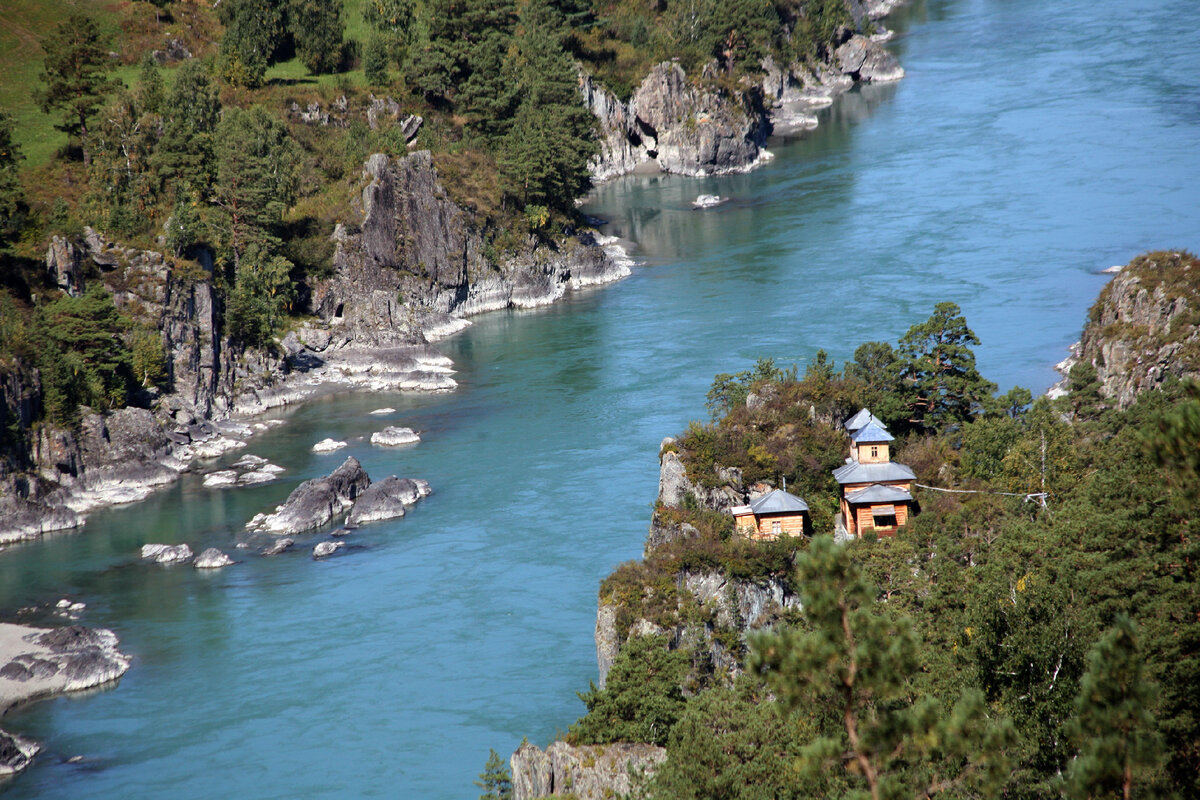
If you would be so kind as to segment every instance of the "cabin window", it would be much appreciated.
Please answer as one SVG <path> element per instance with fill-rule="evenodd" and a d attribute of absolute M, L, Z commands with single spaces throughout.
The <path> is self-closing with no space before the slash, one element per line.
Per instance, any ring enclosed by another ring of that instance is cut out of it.
<path fill-rule="evenodd" d="M 782 533 L 782 525 L 780 520 L 776 520 L 771 522 L 771 530 L 772 534 L 778 535 Z"/>
<path fill-rule="evenodd" d="M 895 515 L 890 515 L 886 516 L 873 516 L 873 524 L 876 529 L 888 529 L 897 527 L 897 519 Z"/>
<path fill-rule="evenodd" d="M 878 446 L 870 446 L 870 456 L 873 458 L 878 457 Z"/>

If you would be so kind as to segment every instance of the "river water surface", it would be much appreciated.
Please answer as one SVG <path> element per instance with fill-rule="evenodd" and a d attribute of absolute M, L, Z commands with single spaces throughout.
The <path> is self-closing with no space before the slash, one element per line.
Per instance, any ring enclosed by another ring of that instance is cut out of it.
<path fill-rule="evenodd" d="M 242 489 L 204 489 L 195 474 L 137 506 L 96 513 L 85 528 L 0 553 L 0 619 L 65 596 L 88 603 L 82 623 L 115 628 L 135 664 L 115 690 L 39 703 L 8 714 L 3 727 L 41 740 L 47 749 L 27 773 L 0 788 L 5 798 L 471 797 L 490 747 L 506 755 L 526 736 L 543 745 L 583 711 L 575 695 L 596 674 L 592 636 L 598 582 L 619 562 L 639 556 L 656 489 L 658 441 L 704 415 L 703 399 L 714 372 L 742 370 L 760 355 L 803 366 L 821 346 L 840 364 L 862 340 L 895 340 L 943 299 L 958 302 L 981 339 L 980 370 L 1001 385 L 1046 389 L 1104 279 L 1095 272 L 1151 248 L 1200 246 L 1200 44 L 1200 5 L 1190 0 L 918 0 L 889 23 L 901 33 L 892 45 L 909 74 L 901 83 L 855 92 L 827 111 L 817 132 L 772 148 L 778 158 L 751 174 L 724 178 L 629 177 L 600 187 L 585 210 L 640 245 L 641 268 L 620 284 L 580 294 L 544 312 L 489 314 L 442 346 L 457 364 L 460 389 L 445 395 L 340 395 L 284 412 L 288 424 L 253 439 L 247 449 L 289 468 L 276 484 Z M 300 480 L 327 473 L 348 455 L 357 456 L 376 479 L 391 473 L 429 479 L 436 492 L 402 520 L 371 525 L 351 536 L 345 555 L 314 563 L 305 547 L 273 560 L 254 557 L 213 574 L 137 564 L 139 546 L 150 541 L 231 548 L 247 518 L 279 502 Z M 389 422 L 422 430 L 422 443 L 399 451 L 373 448 L 363 438 Z M 318 456 L 308 448 L 327 435 L 351 441 L 346 451 Z M 689 204 L 701 192 L 732 198 L 719 208 L 696 212 Z M 398 409 L 387 419 L 366 415 L 381 405 Z"/>

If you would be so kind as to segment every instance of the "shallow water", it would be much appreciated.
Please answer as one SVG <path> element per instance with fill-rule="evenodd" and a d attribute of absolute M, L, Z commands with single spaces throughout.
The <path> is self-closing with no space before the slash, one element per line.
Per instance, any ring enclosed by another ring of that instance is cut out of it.
<path fill-rule="evenodd" d="M 1094 272 L 1150 248 L 1200 246 L 1200 78 L 1194 68 L 1200 9 L 1192 0 L 928 0 L 900 13 L 895 48 L 909 74 L 902 83 L 854 93 L 828 111 L 819 130 L 798 141 L 773 145 L 776 161 L 748 175 L 719 178 L 631 177 L 601 186 L 585 210 L 639 244 L 644 266 L 620 284 L 580 294 L 544 312 L 490 314 L 442 346 L 457 364 L 460 390 L 446 395 L 338 395 L 285 412 L 288 424 L 253 439 L 247 449 L 289 468 L 279 482 L 249 489 L 204 489 L 195 474 L 137 506 L 97 513 L 82 532 L 54 536 L 0 553 L 0 616 L 66 596 L 89 604 L 81 622 L 114 628 L 136 661 L 118 688 L 82 699 L 60 698 L 11 712 L 3 727 L 41 740 L 47 749 L 30 771 L 0 789 L 5 798 L 409 796 L 471 798 L 490 746 L 507 755 L 525 736 L 542 745 L 583 710 L 574 693 L 596 674 L 592 635 L 597 584 L 618 562 L 639 556 L 656 488 L 658 441 L 704 415 L 703 396 L 715 372 L 744 369 L 759 355 L 802 366 L 822 346 L 840 364 L 862 340 L 894 340 L 943 300 L 958 302 L 984 343 L 978 350 L 981 371 L 1001 385 L 1045 389 L 1105 278 Z M 429 479 L 436 492 L 402 520 L 371 525 L 350 536 L 346 554 L 316 563 L 306 547 L 272 560 L 243 555 L 244 562 L 213 574 L 136 563 L 139 546 L 150 541 L 231 548 L 248 517 L 279 502 L 302 479 L 326 473 L 352 454 L 377 478 L 392 473 Z M 424 441 L 398 450 L 373 447 L 364 438 L 389 423 L 416 427 Z M 308 448 L 327 436 L 351 441 L 344 451 L 316 456 Z M 732 198 L 716 209 L 693 211 L 690 201 L 704 193 Z M 398 409 L 382 419 L 366 413 L 383 405 Z"/>

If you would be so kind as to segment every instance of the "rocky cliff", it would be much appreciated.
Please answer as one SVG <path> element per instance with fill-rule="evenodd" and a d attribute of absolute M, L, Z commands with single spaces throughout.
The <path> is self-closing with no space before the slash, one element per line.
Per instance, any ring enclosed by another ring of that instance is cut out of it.
<path fill-rule="evenodd" d="M 1073 357 L 1061 366 L 1065 369 L 1081 361 L 1094 365 L 1102 394 L 1121 408 L 1131 405 L 1139 392 L 1158 387 L 1170 377 L 1200 378 L 1200 259 L 1185 251 L 1158 251 L 1139 256 L 1125 266 L 1103 290 L 1092 308 L 1080 342 L 1075 346 Z"/>
<path fill-rule="evenodd" d="M 665 748 L 643 743 L 624 743 L 575 747 L 559 740 L 550 744 L 544 751 L 526 742 L 511 756 L 510 763 L 513 782 L 513 800 L 524 800 L 569 794 L 581 800 L 603 800 L 627 796 L 643 780 L 650 777 L 656 767 L 666 759 Z"/>
<path fill-rule="evenodd" d="M 688 76 L 678 63 L 664 62 L 654 66 L 633 93 L 629 101 L 624 103 L 586 74 L 581 74 L 580 88 L 585 104 L 598 119 L 601 149 L 590 165 L 595 180 L 605 180 L 647 166 L 682 175 L 697 176 L 747 171 L 763 159 L 766 137 L 816 126 L 815 112 L 857 83 L 896 81 L 905 74 L 895 58 L 872 38 L 846 30 L 828 63 L 779 65 L 771 58 L 764 59 L 758 83 L 743 81 L 735 92 L 717 88 L 715 62 L 706 66 L 701 76 Z M 858 19 L 871 19 L 888 12 L 894 3 L 874 3 L 869 7 L 858 3 Z"/>
<path fill-rule="evenodd" d="M 645 584 L 638 592 L 602 592 L 595 629 L 599 682 L 602 686 L 622 644 L 634 635 L 666 635 L 670 648 L 690 651 L 693 662 L 692 682 L 704 683 L 716 676 L 726 679 L 740 673 L 745 637 L 750 631 L 770 626 L 800 607 L 800 597 L 785 575 L 763 575 L 752 578 L 732 576 L 726 568 L 689 566 L 690 561 L 714 561 L 708 552 L 704 558 L 675 558 L 671 546 L 707 548 L 713 545 L 690 519 L 701 522 L 696 513 L 714 512 L 722 518 L 731 506 L 746 502 L 752 491 L 743 485 L 739 470 L 717 467 L 720 483 L 712 489 L 691 481 L 671 438 L 667 437 L 660 448 L 659 495 L 645 547 L 644 560 L 635 579 Z"/>

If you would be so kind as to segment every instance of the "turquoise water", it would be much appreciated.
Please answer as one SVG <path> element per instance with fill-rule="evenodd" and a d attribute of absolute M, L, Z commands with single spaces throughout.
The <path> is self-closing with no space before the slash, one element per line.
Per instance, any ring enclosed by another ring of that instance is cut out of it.
<path fill-rule="evenodd" d="M 118 688 L 81 699 L 61 698 L 9 713 L 3 727 L 40 739 L 47 749 L 30 771 L 0 789 L 7 797 L 471 797 L 490 746 L 507 755 L 525 736 L 542 745 L 583 710 L 575 695 L 596 674 L 592 638 L 597 584 L 618 562 L 639 556 L 656 488 L 658 441 L 704 414 L 703 395 L 715 372 L 741 369 L 762 354 L 802 365 L 822 346 L 840 363 L 864 339 L 894 340 L 942 299 L 960 303 L 981 339 L 980 368 L 999 384 L 1045 389 L 1105 278 L 1094 272 L 1153 247 L 1200 247 L 1200 80 L 1194 67 L 1200 8 L 1190 0 L 1065 0 L 927 0 L 900 14 L 895 44 L 909 76 L 898 84 L 853 94 L 831 109 L 817 133 L 773 147 L 776 161 L 751 174 L 718 179 L 628 178 L 602 186 L 585 209 L 639 244 L 644 266 L 620 284 L 584 293 L 544 312 L 491 314 L 443 345 L 458 367 L 459 391 L 444 395 L 339 395 L 284 412 L 289 424 L 253 439 L 248 449 L 289 468 L 280 482 L 255 488 L 208 490 L 195 475 L 137 506 L 95 514 L 86 528 L 0 553 L 0 617 L 65 596 L 88 603 L 82 623 L 114 628 L 136 661 Z M 299 480 L 328 472 L 349 453 L 376 478 L 394 473 L 429 479 L 436 492 L 402 520 L 368 526 L 350 537 L 346 555 L 315 563 L 305 549 L 274 559 L 253 558 L 213 575 L 137 563 L 137 550 L 149 540 L 231 548 L 248 517 L 279 502 Z M 421 444 L 398 450 L 374 449 L 363 438 L 389 423 L 423 431 Z M 339 454 L 312 455 L 310 445 L 327 436 L 351 441 Z M 689 202 L 703 192 L 732 198 L 717 209 L 694 211 Z M 398 409 L 382 420 L 366 413 L 382 405 Z"/>

